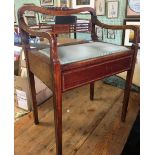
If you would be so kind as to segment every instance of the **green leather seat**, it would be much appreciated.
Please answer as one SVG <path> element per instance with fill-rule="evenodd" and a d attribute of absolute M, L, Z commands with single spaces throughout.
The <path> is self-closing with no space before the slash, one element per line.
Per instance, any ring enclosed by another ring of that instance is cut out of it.
<path fill-rule="evenodd" d="M 65 46 L 58 47 L 58 53 L 61 65 L 62 64 L 67 64 L 71 63 L 85 60 L 93 58 L 95 58 L 111 54 L 119 52 L 126 52 L 130 50 L 126 47 L 112 44 L 108 43 L 98 42 L 90 42 L 88 43 L 80 44 Z M 49 48 L 44 49 L 38 51 L 41 52 L 39 53 L 46 55 L 48 57 L 50 57 L 50 52 Z"/>

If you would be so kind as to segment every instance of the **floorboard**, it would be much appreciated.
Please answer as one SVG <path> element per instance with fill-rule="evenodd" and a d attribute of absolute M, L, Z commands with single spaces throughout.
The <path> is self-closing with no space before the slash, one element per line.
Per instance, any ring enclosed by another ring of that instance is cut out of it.
<path fill-rule="evenodd" d="M 89 85 L 84 86 L 64 93 L 63 98 L 63 154 L 66 155 L 119 155 L 121 153 L 136 117 L 139 110 L 139 94 L 134 92 L 131 93 L 127 119 L 125 123 L 121 123 L 120 118 L 123 94 L 123 90 L 104 84 L 100 81 L 95 83 L 95 97 L 94 101 L 89 101 Z M 53 111 L 52 98 L 43 104 L 39 108 L 39 114 L 40 124 L 37 126 L 33 124 L 33 120 L 32 113 L 30 113 L 19 120 L 15 122 L 15 155 L 55 155 L 55 145 L 54 128 Z"/>

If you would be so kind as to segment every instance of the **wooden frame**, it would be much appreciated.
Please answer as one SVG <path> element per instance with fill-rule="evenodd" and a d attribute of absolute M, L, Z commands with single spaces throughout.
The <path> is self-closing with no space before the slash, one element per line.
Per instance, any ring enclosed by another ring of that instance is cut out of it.
<path fill-rule="evenodd" d="M 140 18 L 140 0 L 126 0 L 126 18 Z"/>
<path fill-rule="evenodd" d="M 53 6 L 54 4 L 54 0 L 40 0 L 41 7 L 42 6 Z"/>
<path fill-rule="evenodd" d="M 72 8 L 77 8 L 86 7 L 90 7 L 94 8 L 95 6 L 95 0 L 75 0 L 73 1 L 72 2 Z"/>
<path fill-rule="evenodd" d="M 133 43 L 134 31 L 130 30 L 126 30 L 123 32 L 122 43 L 124 46 L 128 46 L 129 47 L 130 46 L 131 47 Z M 130 18 L 128 19 L 124 19 L 124 25 L 132 25 L 130 24 L 140 26 L 140 19 L 138 18 L 139 19 L 135 18 Z M 140 45 L 140 37 L 138 34 L 138 42 Z"/>
<path fill-rule="evenodd" d="M 119 8 L 119 2 L 117 1 L 107 1 L 107 17 L 110 18 L 118 18 L 118 16 L 119 10 L 118 12 Z"/>
<path fill-rule="evenodd" d="M 105 15 L 105 0 L 96 0 L 95 5 L 96 11 L 96 15 Z"/>
<path fill-rule="evenodd" d="M 62 155 L 62 94 L 66 91 L 86 84 L 90 84 L 90 100 L 94 100 L 94 82 L 103 78 L 109 76 L 122 72 L 127 71 L 127 76 L 125 89 L 124 93 L 122 111 L 121 119 L 124 123 L 126 116 L 127 110 L 130 92 L 135 65 L 138 47 L 137 38 L 139 31 L 138 27 L 131 25 L 109 25 L 102 23 L 98 20 L 94 9 L 89 7 L 85 8 L 73 9 L 59 8 L 47 9 L 36 6 L 24 6 L 19 9 L 19 16 L 18 14 L 19 22 L 19 27 L 21 32 L 22 42 L 23 47 L 26 58 L 26 63 L 28 70 L 28 74 L 31 91 L 32 95 L 34 120 L 35 124 L 39 123 L 38 117 L 38 113 L 36 101 L 36 95 L 34 79 L 34 74 L 46 84 L 53 92 L 53 101 L 55 126 L 56 148 L 56 155 Z M 105 29 L 122 30 L 130 29 L 134 30 L 134 44 L 128 52 L 120 52 L 113 54 L 108 55 L 73 63 L 62 65 L 60 62 L 57 51 L 58 46 L 57 41 L 57 35 L 64 32 L 68 33 L 72 32 L 87 31 L 91 33 L 92 41 L 98 41 L 97 36 L 95 32 L 95 25 Z M 76 14 L 86 11 L 91 14 L 91 23 L 83 26 L 76 24 L 76 30 L 74 25 L 51 25 L 51 29 L 50 31 L 42 29 L 42 30 L 33 29 L 26 25 L 23 15 L 26 10 L 33 11 L 37 11 L 44 14 L 54 15 L 56 16 Z M 31 51 L 30 46 L 28 41 L 29 35 L 39 36 L 48 39 L 50 44 L 50 58 L 44 57 L 41 55 L 33 54 Z"/>

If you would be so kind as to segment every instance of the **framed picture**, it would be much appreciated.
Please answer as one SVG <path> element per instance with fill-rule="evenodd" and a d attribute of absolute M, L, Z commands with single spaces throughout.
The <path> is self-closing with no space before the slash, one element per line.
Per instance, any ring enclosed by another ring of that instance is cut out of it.
<path fill-rule="evenodd" d="M 140 0 L 127 0 L 126 5 L 127 3 L 126 8 L 126 17 L 129 18 L 139 18 L 140 16 Z"/>
<path fill-rule="evenodd" d="M 56 3 L 58 4 L 55 4 L 59 7 L 70 7 L 70 0 L 57 0 Z"/>
<path fill-rule="evenodd" d="M 36 17 L 34 16 L 35 17 L 31 16 L 25 16 L 25 21 L 27 25 L 32 26 L 38 25 L 38 22 Z"/>
<path fill-rule="evenodd" d="M 96 10 L 96 15 L 105 15 L 105 0 L 96 0 L 95 4 Z"/>
<path fill-rule="evenodd" d="M 25 11 L 25 16 L 30 16 L 28 17 L 32 16 L 30 17 L 35 17 L 35 12 L 33 11 Z"/>
<path fill-rule="evenodd" d="M 44 14 L 42 14 L 41 17 L 41 21 L 44 22 L 53 22 L 55 17 L 55 16 L 48 15 Z"/>
<path fill-rule="evenodd" d="M 107 29 L 107 38 L 110 39 L 115 39 L 115 30 L 109 29 Z"/>
<path fill-rule="evenodd" d="M 34 11 L 30 11 L 26 10 L 24 14 L 24 16 L 35 16 L 35 12 Z M 36 5 L 33 3 L 25 3 L 27 4 L 23 4 L 26 5 Z"/>
<path fill-rule="evenodd" d="M 41 2 L 40 0 L 41 6 L 54 5 L 54 0 L 41 0 Z"/>
<path fill-rule="evenodd" d="M 118 6 L 119 2 L 117 1 L 108 1 L 107 4 L 107 17 L 110 18 L 118 18 Z"/>
<path fill-rule="evenodd" d="M 94 8 L 95 6 L 95 0 L 73 0 L 72 3 L 72 7 L 75 8 L 86 7 L 90 7 Z"/>
<path fill-rule="evenodd" d="M 132 46 L 133 41 L 134 37 L 134 31 L 132 30 L 125 30 L 123 34 L 123 35 L 122 39 L 123 37 L 122 41 L 123 45 L 126 46 Z M 135 19 L 124 19 L 124 25 L 135 25 L 140 26 L 140 19 L 133 18 Z M 139 33 L 138 42 L 140 45 L 140 35 Z"/>
<path fill-rule="evenodd" d="M 25 16 L 35 16 L 35 12 L 33 11 L 25 11 Z"/>
<path fill-rule="evenodd" d="M 96 26 L 96 33 L 98 37 L 99 40 L 103 40 L 103 28 L 102 28 L 98 26 Z"/>

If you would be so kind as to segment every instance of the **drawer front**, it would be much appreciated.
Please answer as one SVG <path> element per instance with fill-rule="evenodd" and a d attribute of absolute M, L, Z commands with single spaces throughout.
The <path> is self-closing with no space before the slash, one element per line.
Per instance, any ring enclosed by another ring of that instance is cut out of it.
<path fill-rule="evenodd" d="M 62 72 L 62 77 L 63 91 L 80 86 L 88 83 L 94 81 L 104 78 L 104 77 L 119 73 L 130 69 L 131 67 L 132 60 L 132 56 L 122 58 L 113 60 L 106 62 L 101 63 L 78 69 L 76 69 L 64 72 L 63 74 Z"/>

